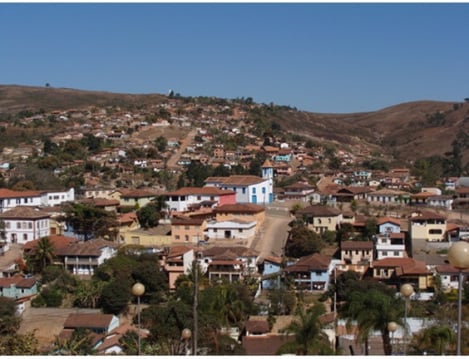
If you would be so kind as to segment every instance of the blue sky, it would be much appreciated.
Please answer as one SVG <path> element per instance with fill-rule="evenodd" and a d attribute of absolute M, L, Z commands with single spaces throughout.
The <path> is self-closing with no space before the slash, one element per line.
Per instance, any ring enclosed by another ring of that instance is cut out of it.
<path fill-rule="evenodd" d="M 62 87 L 125 93 L 167 93 L 170 88 L 184 96 L 213 96 L 225 98 L 252 97 L 256 102 L 286 105 L 310 112 L 339 113 L 373 111 L 404 102 L 422 100 L 461 101 L 469 96 L 469 5 L 465 3 L 295 3 L 66 3 L 0 3 L 0 84 L 9 84 Z"/>

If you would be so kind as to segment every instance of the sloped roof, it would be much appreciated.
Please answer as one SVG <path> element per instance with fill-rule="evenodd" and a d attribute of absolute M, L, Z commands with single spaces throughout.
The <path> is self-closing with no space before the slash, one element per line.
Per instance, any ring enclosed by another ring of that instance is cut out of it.
<path fill-rule="evenodd" d="M 311 215 L 317 217 L 330 217 L 339 216 L 342 212 L 338 209 L 329 206 L 321 205 L 313 205 L 306 207 L 297 211 L 297 214 L 304 215 L 302 214 Z"/>
<path fill-rule="evenodd" d="M 425 262 L 406 257 L 407 258 L 384 258 L 373 262 L 373 268 L 396 268 L 396 275 L 400 276 L 407 275 L 418 275 L 422 274 L 425 275 L 430 273 L 426 266 Z"/>
<path fill-rule="evenodd" d="M 0 198 L 14 198 L 35 197 L 39 197 L 45 192 L 41 191 L 30 191 L 32 190 L 24 191 L 16 191 L 4 188 L 0 188 Z"/>
<path fill-rule="evenodd" d="M 21 276 L 15 276 L 13 277 L 4 277 L 0 278 L 0 288 L 9 288 L 13 286 L 15 286 L 18 288 L 29 288 L 33 287 L 36 283 L 37 282 L 35 278 L 33 277 L 29 278 L 25 278 Z"/>
<path fill-rule="evenodd" d="M 342 241 L 341 244 L 341 250 L 372 250 L 374 247 L 374 243 L 371 241 Z"/>
<path fill-rule="evenodd" d="M 392 223 L 396 225 L 400 226 L 401 222 L 399 218 L 387 216 L 384 216 L 377 219 L 377 225 L 381 225 L 387 223 Z"/>
<path fill-rule="evenodd" d="M 108 328 L 114 316 L 112 314 L 90 313 L 71 313 L 67 318 L 64 323 L 64 329 L 86 328 L 90 329 L 97 328 Z"/>
<path fill-rule="evenodd" d="M 119 245 L 113 242 L 99 238 L 86 241 L 76 241 L 71 243 L 67 246 L 65 246 L 56 250 L 56 255 L 61 256 L 78 256 L 76 257 L 84 256 L 99 257 L 101 254 L 101 249 L 107 247 L 115 248 Z"/>
<path fill-rule="evenodd" d="M 248 175 L 233 175 L 228 177 L 208 177 L 205 181 L 205 183 L 210 183 L 214 182 L 228 186 L 233 186 L 252 185 L 264 182 L 266 180 L 258 176 Z"/>
<path fill-rule="evenodd" d="M 265 208 L 259 205 L 250 203 L 238 203 L 234 204 L 225 204 L 218 207 L 214 209 L 214 213 L 256 213 L 265 212 Z"/>
<path fill-rule="evenodd" d="M 0 218 L 5 219 L 37 219 L 50 218 L 50 214 L 36 207 L 28 206 L 18 206 L 11 209 L 4 212 L 4 213 L 0 214 Z"/>
<path fill-rule="evenodd" d="M 223 190 L 217 187 L 210 186 L 206 187 L 183 187 L 175 191 L 169 192 L 164 193 L 165 196 L 176 196 L 199 195 L 203 195 L 210 196 L 208 195 L 220 196 L 225 195 L 234 194 L 235 192 L 231 190 Z"/>
<path fill-rule="evenodd" d="M 303 272 L 319 270 L 323 271 L 328 269 L 329 265 L 331 261 L 331 258 L 316 253 L 311 255 L 300 258 L 295 264 L 286 267 L 285 270 L 287 272 Z"/>
<path fill-rule="evenodd" d="M 204 256 L 207 257 L 217 257 L 222 255 L 227 252 L 231 252 L 236 254 L 237 257 L 246 257 L 251 256 L 251 257 L 260 255 L 259 254 L 259 252 L 253 249 L 245 247 L 239 246 L 216 246 L 209 248 L 205 249 L 202 251 Z"/>

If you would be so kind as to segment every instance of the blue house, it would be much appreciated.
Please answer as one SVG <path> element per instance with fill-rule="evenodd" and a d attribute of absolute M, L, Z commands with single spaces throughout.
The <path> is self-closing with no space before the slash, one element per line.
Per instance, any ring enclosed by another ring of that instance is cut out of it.
<path fill-rule="evenodd" d="M 280 288 L 280 282 L 282 258 L 273 256 L 266 256 L 262 264 L 262 282 L 261 284 L 263 289 L 274 289 Z"/>
<path fill-rule="evenodd" d="M 20 276 L 13 276 L 15 277 L 0 278 L 0 296 L 2 296 L 14 299 L 19 299 L 31 296 L 37 294 L 37 283 L 35 277 L 27 278 Z"/>
<path fill-rule="evenodd" d="M 326 291 L 327 289 L 330 278 L 331 266 L 331 258 L 315 253 L 301 258 L 295 263 L 286 267 L 285 272 L 294 282 L 297 290 L 322 291 Z"/>

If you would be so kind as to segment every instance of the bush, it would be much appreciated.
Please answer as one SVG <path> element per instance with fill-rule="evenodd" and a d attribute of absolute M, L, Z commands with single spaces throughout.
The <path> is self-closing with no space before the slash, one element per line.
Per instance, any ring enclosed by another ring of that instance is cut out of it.
<path fill-rule="evenodd" d="M 43 297 L 40 294 L 34 298 L 31 302 L 31 306 L 36 308 L 41 307 L 46 307 L 46 303 Z"/>
<path fill-rule="evenodd" d="M 62 304 L 63 298 L 63 294 L 56 288 L 44 288 L 42 292 L 41 291 L 41 295 L 43 298 L 47 307 L 60 307 Z"/>

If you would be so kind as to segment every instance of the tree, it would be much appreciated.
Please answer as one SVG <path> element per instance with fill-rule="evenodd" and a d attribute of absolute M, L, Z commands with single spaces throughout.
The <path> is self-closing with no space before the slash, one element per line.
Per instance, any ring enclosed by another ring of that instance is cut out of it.
<path fill-rule="evenodd" d="M 163 152 L 165 151 L 168 143 L 167 139 L 163 136 L 160 136 L 155 139 L 155 145 L 158 150 L 158 151 Z"/>
<path fill-rule="evenodd" d="M 74 330 L 70 338 L 64 338 L 56 337 L 50 354 L 66 355 L 70 356 L 71 355 L 92 355 L 97 353 L 94 349 L 94 344 L 92 336 L 90 331 L 80 328 Z"/>
<path fill-rule="evenodd" d="M 312 355 L 319 355 L 334 354 L 327 336 L 322 330 L 322 327 L 319 318 L 325 311 L 324 306 L 316 303 L 315 305 L 305 310 L 303 305 L 299 306 L 296 317 L 286 329 L 286 333 L 294 334 L 294 341 L 282 345 L 277 354 L 289 354 Z"/>
<path fill-rule="evenodd" d="M 65 215 L 63 219 L 73 228 L 74 232 L 82 236 L 85 241 L 95 237 L 107 237 L 114 240 L 115 235 L 115 231 L 118 227 L 118 223 L 115 214 L 90 204 L 74 203 L 65 204 L 64 206 Z"/>
<path fill-rule="evenodd" d="M 15 333 L 19 328 L 20 324 L 20 318 L 16 314 L 16 305 L 14 300 L 10 298 L 6 297 L 0 296 L 0 336 L 6 335 L 11 333 Z"/>
<path fill-rule="evenodd" d="M 453 332 L 453 329 L 448 326 L 433 325 L 433 326 L 424 329 L 422 333 L 419 334 L 414 342 L 416 341 L 419 352 L 434 352 L 440 355 L 445 355 L 447 348 L 448 344 L 455 342 L 455 336 Z"/>
<path fill-rule="evenodd" d="M 79 280 L 78 284 L 74 293 L 74 306 L 85 308 L 96 308 L 99 302 L 102 290 L 106 283 L 102 281 L 92 279 L 90 280 Z"/>
<path fill-rule="evenodd" d="M 361 281 L 360 285 L 365 288 L 358 289 L 354 289 L 346 300 L 345 304 L 339 306 L 339 315 L 347 320 L 347 325 L 351 326 L 354 322 L 357 326 L 358 330 L 357 340 L 365 344 L 365 355 L 368 355 L 368 338 L 372 331 L 380 331 L 385 355 L 392 355 L 392 349 L 388 327 L 389 322 L 395 322 L 402 325 L 402 310 L 403 306 L 402 299 L 395 296 L 395 294 L 382 283 L 369 281 Z"/>
<path fill-rule="evenodd" d="M 324 244 L 318 234 L 308 229 L 307 227 L 300 225 L 292 228 L 289 234 L 285 247 L 285 254 L 290 257 L 298 258 L 309 255 L 315 253 L 319 253 L 322 248 L 323 248 Z"/>
<path fill-rule="evenodd" d="M 48 266 L 52 264 L 55 258 L 55 248 L 52 242 L 49 237 L 42 237 L 37 243 L 35 250 L 34 255 L 32 259 L 35 270 L 40 273 Z"/>
<path fill-rule="evenodd" d="M 156 203 L 151 202 L 146 205 L 138 210 L 136 214 L 138 219 L 141 226 L 146 229 L 158 226 L 159 220 L 161 217 L 160 213 L 160 209 Z"/>
<path fill-rule="evenodd" d="M 131 292 L 131 282 L 120 278 L 112 281 L 103 287 L 101 294 L 100 301 L 100 305 L 102 308 L 104 313 L 112 314 L 116 315 L 122 313 L 126 309 L 128 304 L 132 297 Z"/>

